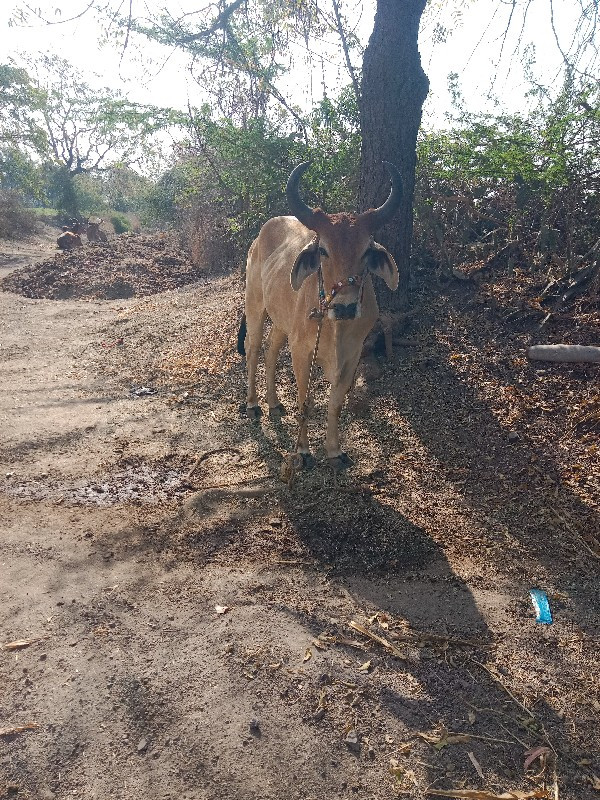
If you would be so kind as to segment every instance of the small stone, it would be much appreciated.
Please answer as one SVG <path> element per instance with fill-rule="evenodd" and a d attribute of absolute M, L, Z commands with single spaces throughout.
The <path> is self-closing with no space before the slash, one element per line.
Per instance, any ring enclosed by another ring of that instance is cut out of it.
<path fill-rule="evenodd" d="M 252 719 L 249 726 L 250 730 L 251 733 L 256 736 L 260 736 L 261 734 L 261 730 L 259 721 L 256 719 Z"/>
<path fill-rule="evenodd" d="M 360 744 L 358 735 L 357 731 L 353 729 L 348 732 L 345 738 L 345 743 L 350 750 L 355 753 L 360 751 Z"/>
<path fill-rule="evenodd" d="M 138 743 L 137 748 L 137 753 L 141 753 L 145 752 L 148 746 L 148 742 L 146 738 L 141 738 Z"/>
<path fill-rule="evenodd" d="M 281 519 L 277 518 L 272 518 L 270 519 L 269 520 L 269 524 L 273 527 L 278 528 L 282 527 L 283 524 Z"/>
<path fill-rule="evenodd" d="M 514 442 L 519 440 L 520 436 L 518 432 L 513 430 L 512 430 L 508 432 L 508 437 L 507 437 L 509 442 Z"/>

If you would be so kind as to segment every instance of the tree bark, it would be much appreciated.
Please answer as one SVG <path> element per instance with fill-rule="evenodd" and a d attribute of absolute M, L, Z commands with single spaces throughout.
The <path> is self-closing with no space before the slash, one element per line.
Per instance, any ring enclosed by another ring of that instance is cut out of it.
<path fill-rule="evenodd" d="M 401 207 L 393 221 L 378 232 L 377 239 L 389 249 L 395 257 L 400 273 L 400 286 L 394 295 L 384 286 L 377 286 L 380 307 L 391 311 L 405 308 L 407 303 L 413 218 L 413 202 L 416 160 L 416 143 L 423 104 L 429 90 L 429 81 L 422 67 L 418 47 L 419 24 L 427 0 L 378 0 L 373 32 L 364 54 L 361 93 L 359 104 L 362 142 L 358 206 L 361 211 L 381 205 L 389 192 L 389 177 L 381 161 L 390 161 L 398 167 L 403 179 L 404 192 Z"/>

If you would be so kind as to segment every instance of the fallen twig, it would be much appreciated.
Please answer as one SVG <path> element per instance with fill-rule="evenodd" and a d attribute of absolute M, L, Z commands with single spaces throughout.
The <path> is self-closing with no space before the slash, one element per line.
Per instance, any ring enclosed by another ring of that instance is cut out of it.
<path fill-rule="evenodd" d="M 196 460 L 186 477 L 188 481 L 194 473 L 202 462 L 211 456 L 226 452 L 232 452 L 241 455 L 241 451 L 239 449 L 231 447 L 223 447 L 208 451 L 207 451 L 199 456 Z"/>
<path fill-rule="evenodd" d="M 500 679 L 485 665 L 475 659 L 471 658 L 471 661 L 486 671 L 490 676 L 511 698 L 515 703 L 529 715 L 533 719 L 537 718 L 521 701 L 519 701 Z"/>
<path fill-rule="evenodd" d="M 411 633 L 397 636 L 399 640 L 411 642 L 417 639 L 421 639 L 442 644 L 446 643 L 451 645 L 464 646 L 480 649 L 492 649 L 493 643 L 485 643 L 474 640 L 464 639 L 457 637 L 446 636 L 417 631 L 411 631 Z"/>
<path fill-rule="evenodd" d="M 13 651 L 23 649 L 39 641 L 41 641 L 41 637 L 25 640 L 19 640 L 11 642 L 4 644 L 0 644 L 0 650 L 9 651 Z"/>
<path fill-rule="evenodd" d="M 0 736 L 9 736 L 14 735 L 19 733 L 37 729 L 39 728 L 39 724 L 31 722 L 22 725 L 0 728 Z"/>
<path fill-rule="evenodd" d="M 384 638 L 373 633 L 363 626 L 353 621 L 348 624 L 352 629 L 371 639 L 373 641 L 381 645 L 398 658 L 402 660 L 407 660 L 407 656 L 390 642 Z"/>
<path fill-rule="evenodd" d="M 485 790 L 470 790 L 466 789 L 458 790 L 443 790 L 426 789 L 425 795 L 452 798 L 456 798 L 460 800 L 552 800 L 546 790 L 537 789 L 539 790 L 527 791 L 515 790 L 498 794 Z"/>

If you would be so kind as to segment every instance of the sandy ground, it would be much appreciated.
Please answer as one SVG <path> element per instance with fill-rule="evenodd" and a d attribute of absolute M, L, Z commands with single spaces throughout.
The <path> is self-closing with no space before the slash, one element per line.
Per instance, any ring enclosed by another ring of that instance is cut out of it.
<path fill-rule="evenodd" d="M 535 381 L 551 381 L 556 372 L 534 373 L 519 361 L 522 384 L 498 370 L 491 379 L 464 365 L 481 347 L 475 329 L 457 341 L 459 325 L 419 323 L 392 361 L 370 363 L 344 425 L 349 451 L 358 462 L 336 489 L 323 463 L 288 489 L 278 478 L 280 460 L 294 438 L 294 417 L 253 425 L 237 412 L 243 393 L 243 366 L 233 353 L 242 288 L 234 277 L 215 277 L 186 288 L 128 300 L 53 301 L 0 292 L 0 568 L 0 797 L 117 800 L 156 798 L 292 800 L 421 798 L 448 790 L 481 790 L 481 797 L 591 800 L 599 790 L 598 569 L 595 538 L 600 532 L 597 473 L 568 478 L 563 458 L 564 430 L 553 414 L 524 417 L 510 412 L 516 400 L 506 385 L 531 396 Z M 49 254 L 53 242 L 47 237 L 22 246 L 4 246 L 0 276 Z M 529 595 L 532 586 L 548 592 L 555 620 L 549 627 L 536 623 Z M 593 368 L 580 367 L 570 378 L 588 392 Z M 284 399 L 291 407 L 294 387 L 287 362 L 283 363 Z M 316 441 L 323 431 L 322 393 L 313 430 Z M 525 769 L 526 753 L 539 746 L 541 754 Z M 583 459 L 593 442 L 577 441 Z"/>

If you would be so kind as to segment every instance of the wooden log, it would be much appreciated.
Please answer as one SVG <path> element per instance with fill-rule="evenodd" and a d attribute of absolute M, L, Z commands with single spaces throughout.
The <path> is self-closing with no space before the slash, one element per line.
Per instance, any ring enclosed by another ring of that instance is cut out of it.
<path fill-rule="evenodd" d="M 527 357 L 531 360 L 537 360 L 567 363 L 600 363 L 600 347 L 596 346 L 589 346 L 559 344 L 555 345 L 537 345 L 529 347 L 527 351 Z"/>

